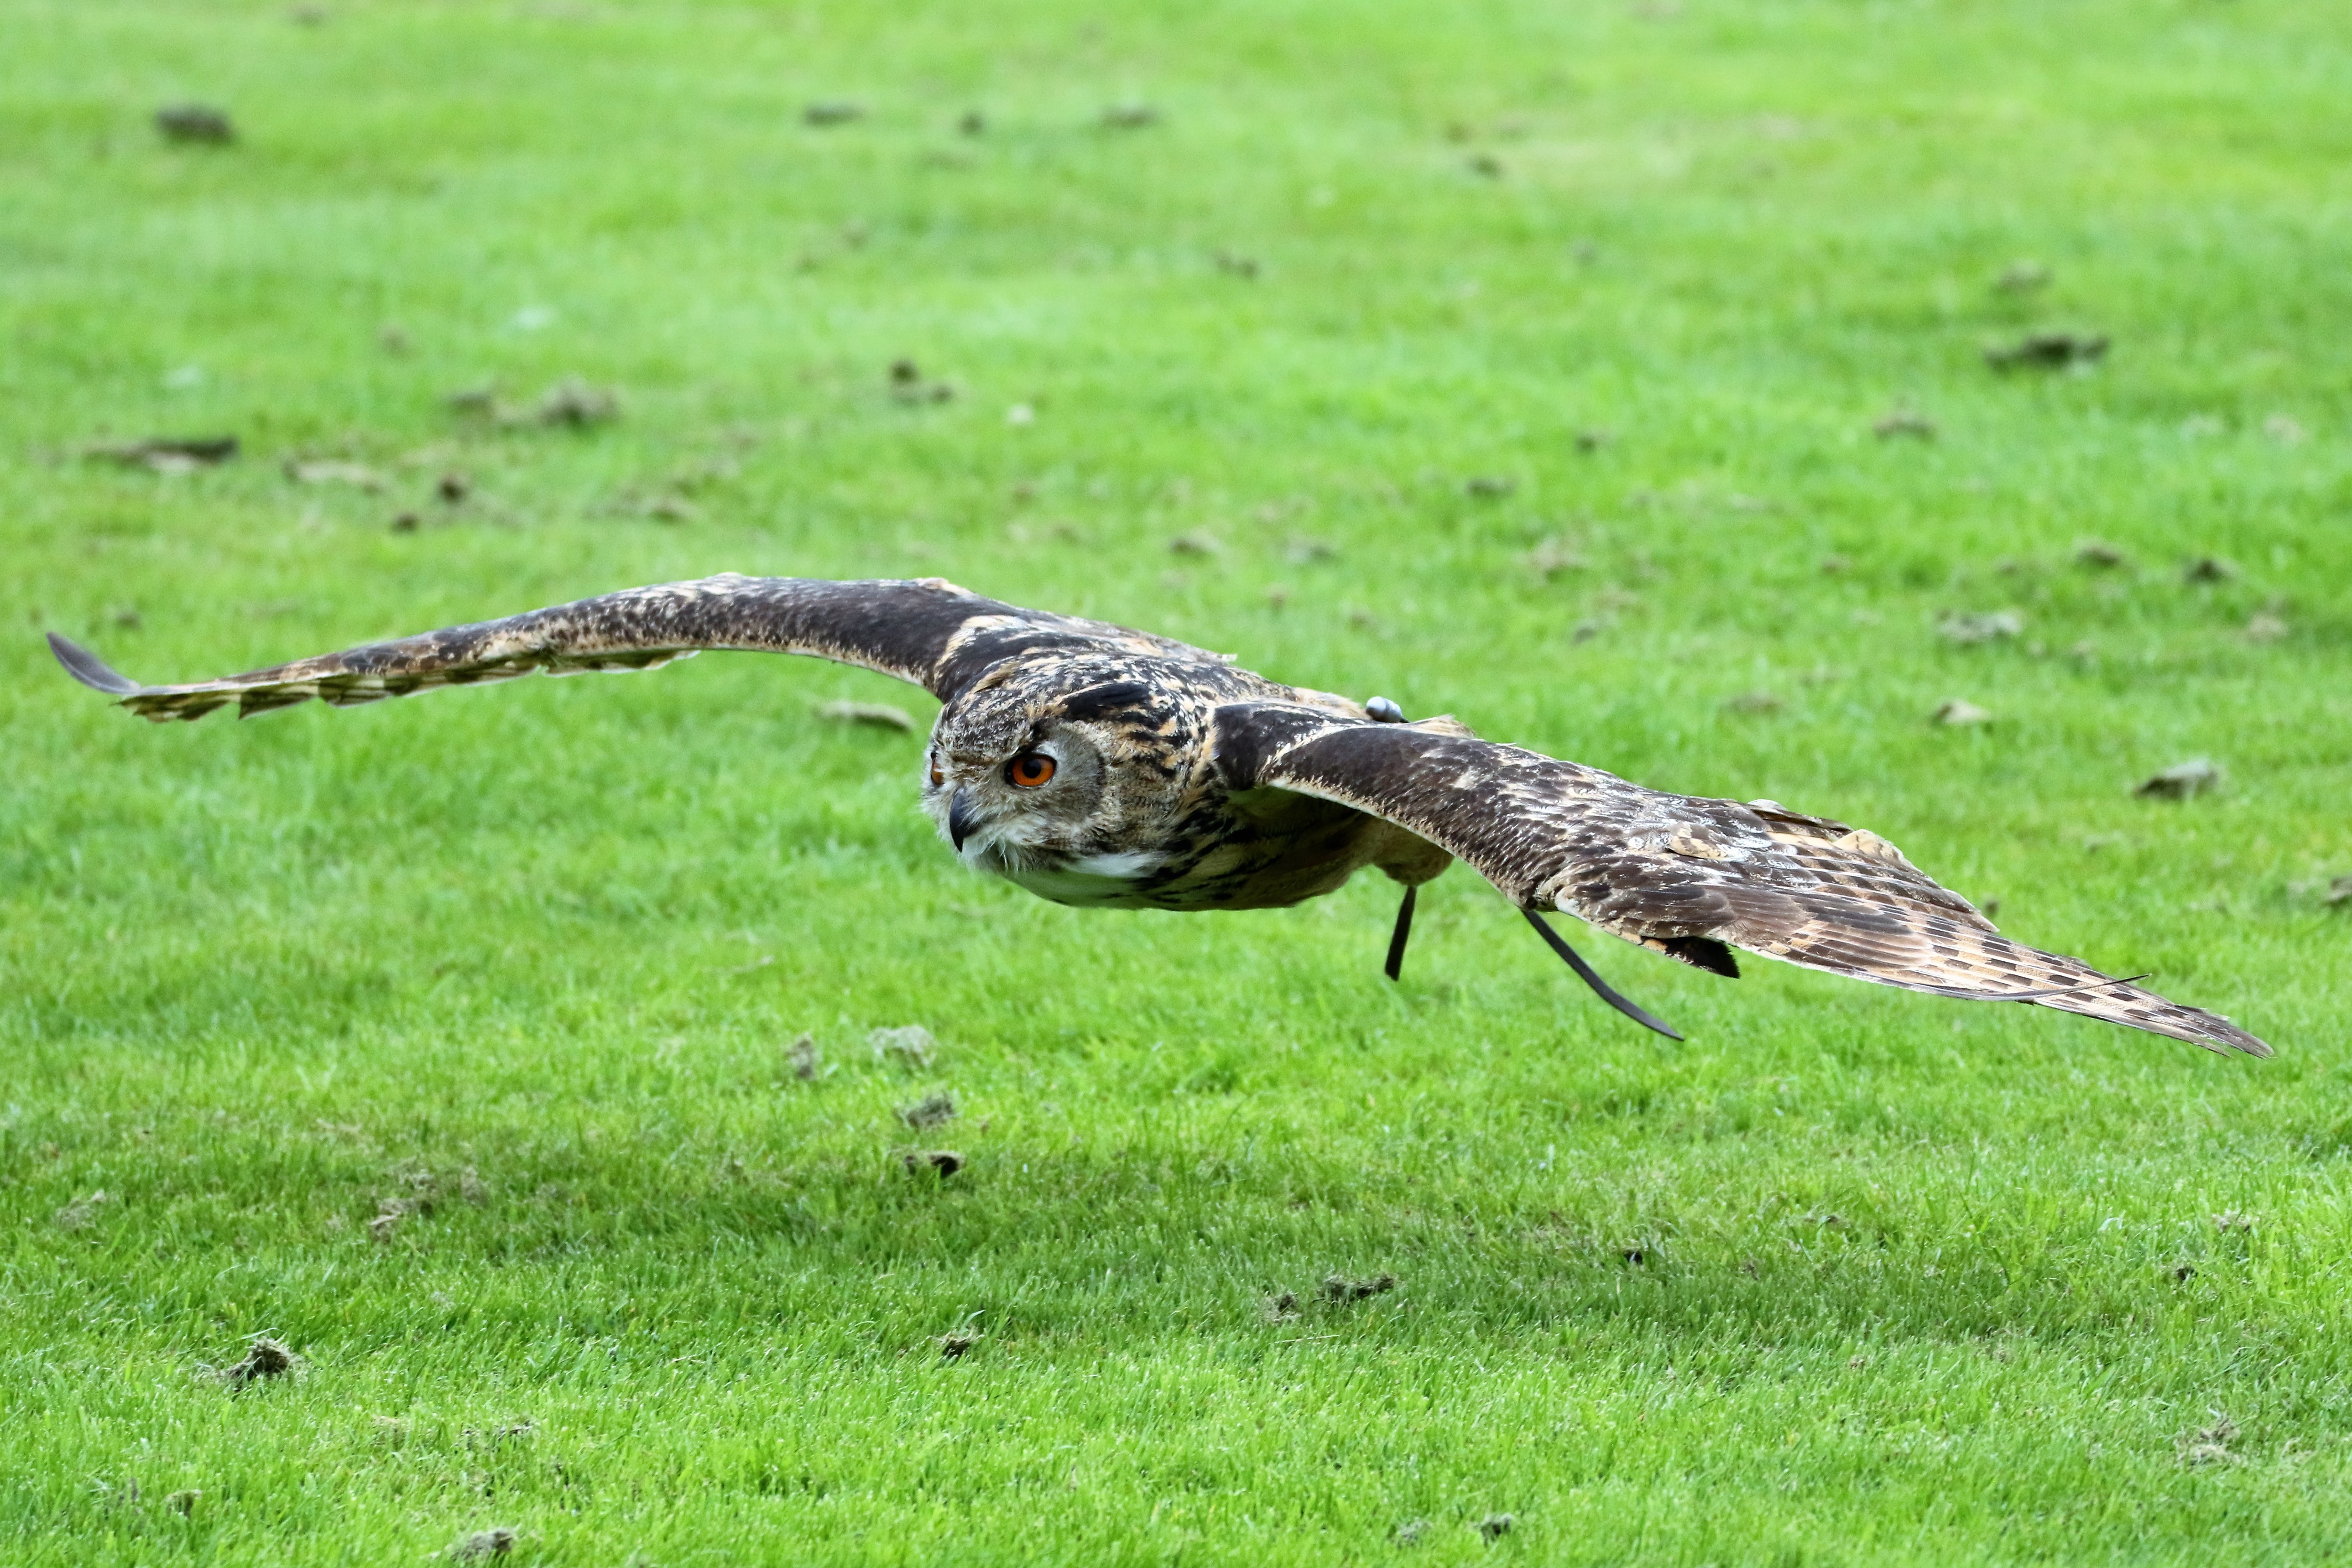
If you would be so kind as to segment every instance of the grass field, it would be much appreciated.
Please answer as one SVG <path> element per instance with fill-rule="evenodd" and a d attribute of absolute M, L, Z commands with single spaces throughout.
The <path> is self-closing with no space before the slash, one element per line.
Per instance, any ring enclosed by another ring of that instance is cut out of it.
<path fill-rule="evenodd" d="M 2317 1 L 1088 5 L 0 2 L 0 1554 L 16 1563 L 415 1563 L 493 1544 L 538 1563 L 2310 1562 L 2352 1552 L 2352 902 L 2326 902 L 2352 865 L 2352 12 Z M 151 729 L 65 680 L 37 635 L 58 628 L 148 680 L 189 679 L 613 588 L 726 570 L 796 575 L 931 575 L 1228 649 L 1273 677 L 1400 702 L 1669 789 L 1776 799 L 1875 827 L 2021 936 L 2232 1016 L 2279 1048 L 2259 1064 L 2034 1009 L 1958 1005 L 1754 963 L 1736 985 L 1596 937 L 1595 962 L 1690 1037 L 1674 1046 L 1600 1008 L 1466 870 L 1433 887 L 1402 986 L 1378 976 L 1392 895 L 1377 879 L 1299 910 L 1210 918 L 1072 912 L 961 875 L 913 805 L 919 739 L 819 721 L 833 698 L 931 708 L 919 691 L 818 663 L 714 654 L 667 672 Z M 241 455 L 187 473 L 85 458 L 89 442 L 224 434 Z M 1983 351 L 2041 330 L 2111 338 L 2084 370 L 1992 369 Z M 231 143 L 167 143 L 151 113 L 192 100 L 234 115 Z M 619 393 L 618 417 L 546 425 L 540 400 L 567 380 Z M 2217 793 L 2148 801 L 2133 785 L 2193 756 L 2226 770 Z M 875 1059 L 869 1032 L 916 1023 L 940 1042 L 928 1068 Z M 287 1377 L 224 1378 L 263 1334 L 301 1358 Z M 919 1134 L 894 1110 L 939 1092 L 961 1114 Z M 965 1156 L 948 1180 L 903 1169 L 916 1144 Z M 1323 1281 L 1387 1275 L 1393 1289 L 1328 1301 Z"/>

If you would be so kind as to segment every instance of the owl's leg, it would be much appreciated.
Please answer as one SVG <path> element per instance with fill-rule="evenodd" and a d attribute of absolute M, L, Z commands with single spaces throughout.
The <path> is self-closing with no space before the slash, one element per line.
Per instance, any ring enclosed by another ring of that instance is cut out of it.
<path fill-rule="evenodd" d="M 1384 966 L 1385 976 L 1392 982 L 1400 981 L 1402 961 L 1410 934 L 1415 905 L 1417 887 L 1409 885 L 1405 889 L 1395 923 Z"/>
<path fill-rule="evenodd" d="M 1615 1009 L 1646 1027 L 1678 1042 L 1684 1038 L 1676 1031 L 1612 989 L 1533 909 L 1522 909 L 1522 913 L 1546 942 L 1602 1000 Z"/>

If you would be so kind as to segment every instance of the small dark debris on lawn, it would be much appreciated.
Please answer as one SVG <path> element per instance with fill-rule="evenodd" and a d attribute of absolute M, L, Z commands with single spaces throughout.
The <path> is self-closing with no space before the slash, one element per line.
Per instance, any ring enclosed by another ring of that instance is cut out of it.
<path fill-rule="evenodd" d="M 1220 271 L 1241 278 L 1253 279 L 1258 277 L 1261 269 L 1260 263 L 1255 258 L 1220 248 L 1213 254 L 1213 263 Z"/>
<path fill-rule="evenodd" d="M 888 370 L 888 384 L 891 395 L 899 402 L 913 404 L 950 402 L 954 398 L 955 391 L 951 384 L 944 381 L 926 381 L 915 361 L 901 356 L 891 363 Z"/>
<path fill-rule="evenodd" d="M 197 468 L 222 464 L 236 456 L 241 444 L 235 436 L 154 437 L 131 442 L 92 444 L 80 448 L 79 455 L 87 459 L 110 461 L 127 467 L 142 467 L 163 473 L 183 473 Z"/>
<path fill-rule="evenodd" d="M 59 1208 L 53 1216 L 53 1222 L 60 1230 L 72 1231 L 83 1228 L 92 1221 L 100 1208 L 107 1203 L 107 1195 L 101 1188 L 85 1197 L 72 1201 Z"/>
<path fill-rule="evenodd" d="M 2096 539 L 2086 539 L 2077 542 L 2073 552 L 2073 559 L 2078 565 L 2105 570 L 2119 568 L 2128 564 L 2128 556 L 2119 546 Z"/>
<path fill-rule="evenodd" d="M 581 428 L 611 421 L 620 415 L 619 395 L 611 388 L 596 386 L 577 378 L 567 378 L 545 393 L 534 411 L 538 422 L 545 426 Z"/>
<path fill-rule="evenodd" d="M 2330 906 L 2352 907 L 2352 875 L 2336 877 L 2330 881 L 2327 890 L 2323 896 L 2323 902 Z"/>
<path fill-rule="evenodd" d="M 154 112 L 154 124 L 167 142 L 186 144 L 226 144 L 235 141 L 236 133 L 228 112 L 213 106 L 188 103 L 164 106 Z"/>
<path fill-rule="evenodd" d="M 979 136 L 985 132 L 987 122 L 984 115 L 978 110 L 966 110 L 959 119 L 956 127 L 960 133 L 968 136 Z"/>
<path fill-rule="evenodd" d="M 1337 547 L 1328 541 L 1313 537 L 1301 536 L 1292 538 L 1286 545 L 1284 554 L 1289 563 L 1300 565 L 1333 560 L 1339 553 Z"/>
<path fill-rule="evenodd" d="M 415 512 L 409 511 L 396 514 L 390 526 L 392 531 L 404 533 L 415 531 L 420 528 L 421 520 Z"/>
<path fill-rule="evenodd" d="M 2234 1231 L 2250 1233 L 2254 1227 L 2255 1222 L 2252 1216 L 2232 1209 L 2210 1216 L 2218 1230 L 2226 1233 Z"/>
<path fill-rule="evenodd" d="M 1762 716 L 1779 712 L 1786 707 L 1786 700 L 1777 693 L 1763 689 L 1754 689 L 1727 698 L 1723 705 L 1727 710 L 1743 715 Z"/>
<path fill-rule="evenodd" d="M 1517 487 L 1515 479 L 1506 476 L 1482 475 L 1471 477 L 1465 481 L 1463 489 L 1466 496 L 1481 499 L 1497 499 L 1507 497 L 1514 493 Z"/>
<path fill-rule="evenodd" d="M 2177 1282 L 2185 1282 L 2197 1276 L 2199 1271 L 2193 1265 L 2184 1262 L 2172 1267 L 2169 1271 L 2173 1279 Z"/>
<path fill-rule="evenodd" d="M 821 1055 L 812 1035 L 803 1032 L 787 1047 L 786 1058 L 793 1077 L 800 1081 L 813 1081 L 818 1075 L 821 1064 Z"/>
<path fill-rule="evenodd" d="M 891 705 L 842 700 L 821 703 L 816 710 L 820 717 L 831 721 L 910 733 L 915 728 L 914 720 L 903 710 Z"/>
<path fill-rule="evenodd" d="M 931 1065 L 937 1049 L 937 1042 L 930 1033 L 919 1024 L 894 1027 L 878 1027 L 869 1032 L 868 1042 L 877 1064 L 889 1063 L 910 1068 L 927 1068 Z"/>
<path fill-rule="evenodd" d="M 930 1096 L 914 1105 L 898 1108 L 896 1114 L 906 1125 L 919 1131 L 941 1125 L 955 1119 L 958 1114 L 958 1108 L 953 1097 L 944 1092 Z"/>
<path fill-rule="evenodd" d="M 802 113 L 804 122 L 814 126 L 832 126 L 853 122 L 863 118 L 866 111 L 863 104 L 855 100 L 820 100 L 806 106 Z"/>
<path fill-rule="evenodd" d="M 1647 1258 L 1646 1249 L 1637 1247 L 1622 1249 L 1621 1256 L 1624 1262 L 1630 1266 L 1638 1268 L 1646 1267 Z"/>
<path fill-rule="evenodd" d="M 1322 1294 L 1326 1300 L 1336 1302 L 1360 1301 L 1394 1290 L 1399 1281 L 1392 1273 L 1383 1272 L 1371 1277 L 1353 1279 L 1342 1274 L 1332 1274 L 1323 1282 Z"/>
<path fill-rule="evenodd" d="M 2239 569 L 2233 563 L 2222 558 L 2212 556 L 2200 556 L 2183 565 L 2183 581 L 2192 584 L 2208 584 L 2231 580 L 2239 575 Z"/>
<path fill-rule="evenodd" d="M 193 1515 L 194 1510 L 204 1495 L 200 1489 L 186 1489 L 168 1494 L 164 1500 L 166 1507 L 184 1517 Z"/>
<path fill-rule="evenodd" d="M 2057 369 L 2091 366 L 2104 357 L 2111 344 L 2107 335 L 2057 331 L 2031 332 L 2011 344 L 1988 346 L 1984 351 L 1985 361 L 1996 369 L 2025 368 Z"/>
<path fill-rule="evenodd" d="M 1574 446 L 1579 452 L 1587 453 L 1595 452 L 1612 443 L 1615 438 L 1614 432 L 1604 428 L 1592 427 L 1579 430 L 1574 437 Z"/>
<path fill-rule="evenodd" d="M 1146 103 L 1129 102 L 1111 106 L 1104 110 L 1099 117 L 1102 126 L 1116 129 L 1140 129 L 1157 124 L 1161 117 L 1157 108 Z"/>
<path fill-rule="evenodd" d="M 1410 1545 L 1418 1543 L 1434 1528 L 1432 1522 L 1424 1519 L 1416 1519 L 1398 1524 L 1394 1531 L 1394 1538 L 1400 1544 Z"/>
<path fill-rule="evenodd" d="M 1478 1521 L 1475 1528 L 1478 1533 L 1489 1542 L 1496 1541 L 1512 1531 L 1515 1521 L 1514 1517 L 1507 1513 L 1494 1513 Z"/>
<path fill-rule="evenodd" d="M 404 355 L 410 352 L 412 344 L 409 335 L 404 328 L 396 323 L 385 323 L 378 330 L 378 343 L 384 352 L 397 355 Z"/>
<path fill-rule="evenodd" d="M 471 1533 L 452 1548 L 452 1554 L 460 1559 L 475 1559 L 509 1554 L 518 1540 L 517 1532 L 509 1528 L 499 1527 Z"/>
<path fill-rule="evenodd" d="M 1845 554 L 1833 552 L 1822 558 L 1818 564 L 1818 570 L 1822 574 L 1832 576 L 1843 575 L 1853 569 L 1853 560 Z"/>
<path fill-rule="evenodd" d="M 1215 556 L 1223 552 L 1223 545 L 1214 536 L 1205 531 L 1196 531 L 1177 536 L 1169 542 L 1169 550 L 1178 555 L 1203 558 Z"/>
<path fill-rule="evenodd" d="M 1266 1321 L 1279 1323 L 1295 1320 L 1298 1315 L 1298 1299 L 1294 1291 L 1282 1290 L 1265 1298 L 1263 1304 L 1263 1311 Z"/>
<path fill-rule="evenodd" d="M 246 1357 L 221 1374 L 223 1381 L 232 1387 L 242 1387 L 256 1382 L 284 1376 L 294 1371 L 299 1360 L 287 1345 L 270 1337 L 261 1336 L 253 1339 Z"/>
<path fill-rule="evenodd" d="M 904 1152 L 902 1161 L 909 1175 L 919 1174 L 927 1170 L 935 1172 L 943 1178 L 956 1174 L 965 1165 L 964 1158 L 960 1152 L 947 1150 L 916 1151 Z"/>
<path fill-rule="evenodd" d="M 1967 727 L 1987 723 L 1993 718 L 1990 711 L 1964 699 L 1953 698 L 1940 703 L 1933 714 L 1933 722 L 1948 727 Z"/>
<path fill-rule="evenodd" d="M 459 505 L 472 494 L 473 487 L 470 478 L 462 472 L 453 470 L 443 473 L 435 483 L 435 492 L 436 499 L 447 505 Z"/>
<path fill-rule="evenodd" d="M 2145 798 L 2185 800 L 2217 788 L 2222 780 L 2223 771 L 2209 759 L 2196 758 L 2176 764 L 2157 773 L 2136 787 L 2134 795 Z"/>
<path fill-rule="evenodd" d="M 1501 178 L 1506 172 L 1505 165 L 1499 158 L 1491 153 L 1482 152 L 1473 155 L 1467 162 L 1467 166 L 1472 173 L 1486 178 Z"/>
<path fill-rule="evenodd" d="M 1760 1269 L 1758 1261 L 1751 1258 L 1743 1260 L 1740 1265 L 1740 1271 L 1750 1279 L 1759 1276 Z"/>
<path fill-rule="evenodd" d="M 941 1358 L 948 1361 L 959 1361 L 978 1344 L 983 1336 L 978 1331 L 960 1330 L 943 1336 L 939 1342 Z"/>
<path fill-rule="evenodd" d="M 2029 259 L 2021 259 L 2009 264 L 1995 279 L 1993 288 L 2003 292 L 2024 293 L 2041 289 L 2052 281 L 2053 273 L 2046 265 Z"/>
<path fill-rule="evenodd" d="M 457 389 L 444 395 L 444 406 L 453 413 L 466 416 L 488 417 L 495 416 L 499 410 L 496 384 L 487 384 Z"/>
<path fill-rule="evenodd" d="M 108 618 L 115 626 L 127 630 L 140 630 L 143 625 L 142 616 L 135 605 L 124 605 L 112 607 L 108 613 Z"/>
<path fill-rule="evenodd" d="M 1873 428 L 1874 434 L 1883 440 L 1903 437 L 1931 440 L 1937 436 L 1937 426 L 1933 420 L 1921 414 L 1906 408 L 1897 408 L 1883 416 L 1874 422 Z"/>
<path fill-rule="evenodd" d="M 2024 619 L 2019 612 L 2005 610 L 1990 612 L 1954 612 L 1946 614 L 1938 623 L 1938 634 L 1952 643 L 1964 646 L 1979 644 L 2020 636 L 2024 628 Z"/>

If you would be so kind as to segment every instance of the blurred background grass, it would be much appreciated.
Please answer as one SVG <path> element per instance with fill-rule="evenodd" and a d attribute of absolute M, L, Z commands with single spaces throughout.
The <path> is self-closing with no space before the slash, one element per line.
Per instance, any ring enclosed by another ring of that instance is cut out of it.
<path fill-rule="evenodd" d="M 8 788 L 0 794 L 0 1317 L 7 1323 L 0 1526 L 30 1562 L 391 1561 L 508 1527 L 541 1561 L 1311 1561 L 1511 1554 L 1547 1562 L 2310 1558 L 2347 1545 L 2345 932 L 2352 482 L 2345 370 L 2351 21 L 2315 4 L 1187 7 L 330 4 L 6 5 L 0 63 L 0 625 Z M 916 740 L 822 724 L 821 700 L 928 701 L 860 672 L 721 655 L 633 680 L 539 682 L 362 710 L 151 729 L 110 713 L 52 668 L 37 633 L 64 630 L 145 679 L 189 679 L 625 585 L 718 572 L 945 575 L 1006 599 L 1129 621 L 1670 788 L 1780 800 L 1873 826 L 2030 939 L 2231 1014 L 2281 1048 L 2258 1067 L 2030 1009 L 1967 1008 L 1755 963 L 1736 986 L 1610 944 L 1596 962 L 1692 1037 L 1669 1047 L 1594 1006 L 1465 872 L 1434 888 L 1402 988 L 1377 979 L 1391 898 L 1370 885 L 1299 910 L 1197 920 L 1065 911 L 959 874 L 912 805 Z M 179 474 L 85 458 L 91 443 L 235 433 L 236 460 Z M 2054 330 L 2112 340 L 2085 371 L 1992 370 L 1983 350 Z M 299 1378 L 231 1392 L 208 1375 L 266 1331 L 304 1356 Z M 2218 795 L 2147 802 L 2132 785 L 2192 755 L 2227 770 Z M 565 382 L 617 391 L 619 416 L 573 428 L 532 415 Z M 228 111 L 230 144 L 169 142 L 151 113 L 189 100 Z M 929 1070 L 875 1061 L 866 1032 L 918 1021 L 942 1042 Z M 963 1114 L 918 1135 L 892 1111 L 938 1090 Z M 970 1161 L 944 1184 L 898 1163 L 919 1141 Z M 1323 1302 L 1329 1273 L 1400 1281 L 1362 1302 Z M 2017 633 L 1966 644 L 1938 627 L 2006 611 Z"/>

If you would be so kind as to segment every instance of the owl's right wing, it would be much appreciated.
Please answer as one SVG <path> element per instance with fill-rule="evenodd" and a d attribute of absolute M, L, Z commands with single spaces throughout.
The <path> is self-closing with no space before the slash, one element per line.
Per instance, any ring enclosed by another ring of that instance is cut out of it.
<path fill-rule="evenodd" d="M 1235 787 L 1275 787 L 1342 804 L 1400 825 L 1467 861 L 1523 910 L 1562 910 L 1625 939 L 1717 973 L 1738 973 L 1727 946 L 1850 977 L 1958 998 L 2019 1001 L 2064 1010 L 2220 1049 L 2269 1057 L 2267 1045 L 2218 1016 L 2174 1003 L 2073 960 L 2004 939 L 1966 900 L 1936 883 L 1878 835 L 1759 801 L 1750 805 L 1651 791 L 1599 770 L 1467 736 L 1455 726 L 1338 722 L 1328 713 L 1275 704 L 1239 704 L 1218 710 L 1219 771 Z"/>
<path fill-rule="evenodd" d="M 245 674 L 184 685 L 145 686 L 121 676 L 88 651 L 53 633 L 48 639 L 58 659 L 75 678 L 151 721 L 194 720 L 233 703 L 242 716 L 318 699 L 334 706 L 354 706 L 442 687 L 500 681 L 543 671 L 553 674 L 647 669 L 711 648 L 812 655 L 868 668 L 923 686 L 944 702 L 988 667 L 1013 654 L 1045 647 L 1099 648 L 1215 663 L 1219 657 L 1180 643 L 1099 622 L 1016 608 L 938 579 L 845 581 L 725 575 L 627 590 L 537 611 L 322 655 Z"/>

